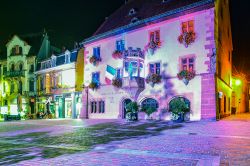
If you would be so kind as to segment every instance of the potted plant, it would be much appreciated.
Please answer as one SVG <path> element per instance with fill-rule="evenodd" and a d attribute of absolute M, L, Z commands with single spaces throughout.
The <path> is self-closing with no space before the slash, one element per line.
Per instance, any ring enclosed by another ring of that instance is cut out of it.
<path fill-rule="evenodd" d="M 195 76 L 195 72 L 193 71 L 183 70 L 177 74 L 178 79 L 183 81 L 185 85 L 188 85 L 189 81 L 193 79 Z"/>
<path fill-rule="evenodd" d="M 191 31 L 192 32 L 185 32 L 181 34 L 178 38 L 179 43 L 186 45 L 184 46 L 187 47 L 191 44 L 195 42 L 196 37 L 196 33 Z"/>
<path fill-rule="evenodd" d="M 92 56 L 91 56 L 89 60 L 91 64 L 95 65 L 94 66 L 98 65 L 99 62 L 101 62 L 101 58 L 98 57 L 94 55 Z"/>
<path fill-rule="evenodd" d="M 141 111 L 146 113 L 147 116 L 146 119 L 152 119 L 151 115 L 158 110 L 154 107 L 145 107 L 141 109 Z"/>
<path fill-rule="evenodd" d="M 122 58 L 123 54 L 123 52 L 118 50 L 115 50 L 112 55 L 112 56 L 114 59 L 118 59 Z"/>
<path fill-rule="evenodd" d="M 95 90 L 99 88 L 99 84 L 95 82 L 91 82 L 89 85 L 89 88 L 93 90 Z"/>
<path fill-rule="evenodd" d="M 130 102 L 130 103 L 126 105 L 126 120 L 131 121 L 136 121 L 138 120 L 138 116 L 139 104 L 138 106 L 137 102 Z"/>
<path fill-rule="evenodd" d="M 155 40 L 154 42 L 153 40 L 149 42 L 147 46 L 148 53 L 151 55 L 153 55 L 155 50 L 160 47 L 161 43 L 160 41 L 155 42 Z"/>
<path fill-rule="evenodd" d="M 177 99 L 173 99 L 170 104 L 171 119 L 175 122 L 178 122 L 179 123 L 184 121 L 184 117 L 185 113 L 189 112 L 190 111 L 188 106 L 185 102 L 184 99 L 180 98 L 175 98 Z"/>
<path fill-rule="evenodd" d="M 120 78 L 114 78 L 112 81 L 112 85 L 118 88 L 121 88 L 122 86 L 122 79 Z"/>
<path fill-rule="evenodd" d="M 153 88 L 155 84 L 161 83 L 162 76 L 158 74 L 151 74 L 149 75 L 148 75 L 146 79 L 146 83 L 151 84 L 151 85 Z"/>

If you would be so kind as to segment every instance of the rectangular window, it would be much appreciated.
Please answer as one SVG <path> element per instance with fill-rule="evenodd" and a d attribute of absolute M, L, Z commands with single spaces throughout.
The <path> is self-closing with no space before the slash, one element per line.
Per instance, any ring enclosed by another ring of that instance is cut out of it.
<path fill-rule="evenodd" d="M 181 63 L 181 70 L 194 71 L 194 65 L 195 61 L 194 57 L 191 57 L 187 58 L 182 58 L 181 61 L 182 65 Z"/>
<path fill-rule="evenodd" d="M 189 20 L 191 21 L 183 22 L 182 23 L 182 33 L 189 32 L 194 32 L 194 20 Z"/>
<path fill-rule="evenodd" d="M 92 73 L 92 82 L 96 83 L 100 83 L 100 73 L 98 72 L 94 72 L 96 73 Z"/>
<path fill-rule="evenodd" d="M 123 40 L 120 40 L 116 41 L 116 50 L 119 51 L 124 51 L 125 49 L 125 41 Z"/>
<path fill-rule="evenodd" d="M 129 62 L 125 62 L 124 67 L 125 65 L 125 71 L 128 72 L 129 66 Z"/>
<path fill-rule="evenodd" d="M 92 101 L 91 104 L 91 113 L 96 113 L 97 111 L 97 102 L 96 101 Z"/>
<path fill-rule="evenodd" d="M 31 80 L 29 82 L 29 90 L 30 92 L 34 92 L 34 82 L 35 81 Z"/>
<path fill-rule="evenodd" d="M 7 71 L 7 67 L 3 67 L 3 75 L 6 75 Z"/>
<path fill-rule="evenodd" d="M 160 74 L 161 70 L 161 66 L 160 63 L 151 63 L 153 64 L 149 64 L 149 74 Z"/>
<path fill-rule="evenodd" d="M 149 39 L 150 41 L 154 41 L 155 43 L 159 43 L 160 41 L 160 30 L 155 30 L 157 31 L 153 31 L 149 33 Z"/>
<path fill-rule="evenodd" d="M 97 47 L 93 48 L 93 55 L 98 58 L 100 58 L 100 47 Z"/>
<path fill-rule="evenodd" d="M 30 65 L 30 69 L 29 72 L 32 73 L 34 72 L 34 65 L 32 65 L 34 64 Z"/>
<path fill-rule="evenodd" d="M 105 111 L 105 102 L 103 101 L 99 101 L 99 113 L 104 113 Z"/>
<path fill-rule="evenodd" d="M 116 71 L 117 71 L 116 74 L 116 78 L 122 78 L 122 71 L 119 67 Z"/>

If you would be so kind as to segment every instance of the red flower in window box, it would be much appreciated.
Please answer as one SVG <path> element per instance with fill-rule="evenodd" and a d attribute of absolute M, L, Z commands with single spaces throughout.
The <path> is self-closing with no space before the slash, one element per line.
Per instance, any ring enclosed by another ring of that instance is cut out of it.
<path fill-rule="evenodd" d="M 91 82 L 89 85 L 89 88 L 93 90 L 95 90 L 99 88 L 99 84 L 95 82 Z"/>
<path fill-rule="evenodd" d="M 151 84 L 152 84 L 153 87 L 155 84 L 161 83 L 162 77 L 161 75 L 157 74 L 151 74 L 149 75 L 148 75 L 146 79 L 146 83 Z"/>
<path fill-rule="evenodd" d="M 112 55 L 113 58 L 117 59 L 121 59 L 123 56 L 123 52 L 121 51 L 115 50 Z"/>
<path fill-rule="evenodd" d="M 89 60 L 91 64 L 96 65 L 98 65 L 99 62 L 101 62 L 101 58 L 99 58 L 94 55 L 92 56 L 91 56 Z"/>
<path fill-rule="evenodd" d="M 187 85 L 188 84 L 190 80 L 192 80 L 195 76 L 196 75 L 194 71 L 182 70 L 181 72 L 177 74 L 177 78 L 178 76 L 179 80 L 183 80 L 183 82 Z"/>
<path fill-rule="evenodd" d="M 187 47 L 191 44 L 195 42 L 196 37 L 196 33 L 191 31 L 192 32 L 185 32 L 181 34 L 178 38 L 179 43 L 186 45 L 184 46 Z"/>
<path fill-rule="evenodd" d="M 161 42 L 159 41 L 150 41 L 147 46 L 148 52 L 152 55 L 156 49 L 160 47 L 161 46 Z"/>
<path fill-rule="evenodd" d="M 120 78 L 114 78 L 112 81 L 112 85 L 118 88 L 121 88 L 122 86 L 122 79 Z"/>

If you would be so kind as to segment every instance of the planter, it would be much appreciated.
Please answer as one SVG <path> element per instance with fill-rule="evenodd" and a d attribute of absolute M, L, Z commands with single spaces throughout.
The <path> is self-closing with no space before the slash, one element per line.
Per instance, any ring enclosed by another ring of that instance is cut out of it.
<path fill-rule="evenodd" d="M 136 113 L 128 112 L 126 115 L 126 120 L 129 121 L 137 121 L 138 119 L 138 113 Z"/>
<path fill-rule="evenodd" d="M 184 114 L 179 114 L 178 117 L 179 115 L 178 119 L 174 120 L 172 121 L 176 123 L 180 123 L 184 122 Z"/>
<path fill-rule="evenodd" d="M 182 80 L 185 85 L 188 85 L 189 84 L 189 80 L 185 78 L 182 79 L 184 80 Z"/>

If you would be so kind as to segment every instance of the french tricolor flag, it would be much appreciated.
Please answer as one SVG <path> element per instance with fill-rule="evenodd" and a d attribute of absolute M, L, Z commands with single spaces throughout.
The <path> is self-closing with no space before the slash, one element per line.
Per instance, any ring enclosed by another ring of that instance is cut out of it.
<path fill-rule="evenodd" d="M 108 85 L 111 85 L 112 83 L 113 78 L 116 76 L 117 70 L 114 68 L 108 65 L 107 66 L 105 74 L 105 80 Z"/>

